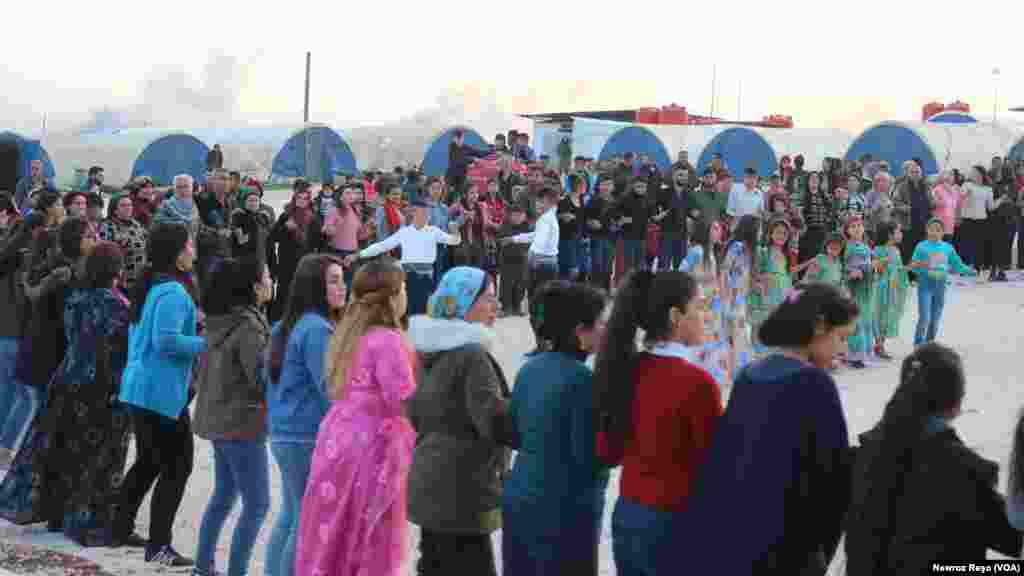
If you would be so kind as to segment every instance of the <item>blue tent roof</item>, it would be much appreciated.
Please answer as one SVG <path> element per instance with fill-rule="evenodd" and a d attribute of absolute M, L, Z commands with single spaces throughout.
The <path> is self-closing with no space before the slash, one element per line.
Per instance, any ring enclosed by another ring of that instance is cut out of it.
<path fill-rule="evenodd" d="M 338 133 L 329 127 L 317 126 L 302 129 L 290 137 L 276 154 L 273 160 L 271 169 L 272 175 L 288 178 L 308 177 L 313 179 L 315 175 L 307 174 L 306 165 L 306 151 L 307 135 L 311 146 L 320 145 L 320 174 L 316 179 L 321 182 L 333 182 L 336 174 L 355 175 L 358 171 L 356 160 L 350 147 Z"/>
<path fill-rule="evenodd" d="M 614 133 L 605 143 L 598 156 L 598 160 L 608 160 L 615 156 L 619 156 L 629 152 L 639 155 L 645 154 L 653 158 L 659 169 L 664 171 L 670 169 L 672 163 L 667 150 L 662 142 L 653 132 L 646 128 L 638 126 L 630 126 L 621 129 Z"/>
<path fill-rule="evenodd" d="M 714 154 L 721 154 L 724 164 L 733 174 L 741 173 L 749 167 L 753 167 L 759 175 L 766 176 L 775 172 L 778 165 L 776 155 L 772 147 L 758 132 L 746 127 L 733 127 L 725 130 L 713 137 L 704 148 L 697 163 L 696 169 L 700 174 L 710 165 Z"/>
<path fill-rule="evenodd" d="M 469 146 L 482 149 L 487 147 L 486 141 L 474 130 L 462 126 L 450 128 L 436 137 L 428 147 L 424 156 L 421 169 L 426 176 L 445 176 L 448 166 L 448 153 L 449 145 L 454 137 L 454 132 L 459 129 L 464 130 L 464 143 Z"/>
<path fill-rule="evenodd" d="M 927 119 L 928 122 L 954 124 L 960 124 L 977 123 L 977 119 L 973 116 L 966 113 L 953 111 L 939 112 Z"/>
<path fill-rule="evenodd" d="M 147 145 L 138 156 L 133 164 L 131 176 L 135 178 L 141 176 L 148 176 L 161 185 L 169 185 L 177 175 L 188 174 L 199 182 L 205 182 L 207 173 L 207 156 L 209 149 L 202 141 L 188 134 L 172 134 L 158 138 Z"/>
<path fill-rule="evenodd" d="M 48 153 L 38 140 L 33 140 L 27 139 L 13 132 L 0 132 L 0 143 L 13 141 L 19 147 L 19 161 L 17 171 L 17 178 L 20 179 L 30 174 L 31 168 L 31 162 L 34 160 L 42 160 L 43 176 L 51 179 L 55 177 L 55 170 Z"/>
<path fill-rule="evenodd" d="M 1007 159 L 1016 161 L 1017 160 L 1024 160 L 1024 136 L 1013 145 L 1007 155 Z"/>
<path fill-rule="evenodd" d="M 903 163 L 918 157 L 923 163 L 923 171 L 927 176 L 939 172 L 939 167 L 932 149 L 915 130 L 896 124 L 881 124 L 868 129 L 855 139 L 844 156 L 848 160 L 856 160 L 869 153 L 875 160 L 885 160 L 889 165 L 892 176 L 902 176 Z"/>

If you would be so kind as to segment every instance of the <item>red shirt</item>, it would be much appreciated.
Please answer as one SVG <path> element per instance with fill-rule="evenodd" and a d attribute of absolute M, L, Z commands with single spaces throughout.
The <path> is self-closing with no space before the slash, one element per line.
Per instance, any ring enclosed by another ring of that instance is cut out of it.
<path fill-rule="evenodd" d="M 691 484 L 710 444 L 717 420 L 723 414 L 719 386 L 705 369 L 680 358 L 642 354 L 635 372 L 635 386 L 632 410 L 632 436 L 619 451 L 601 438 L 598 443 L 601 456 L 608 461 L 622 463 L 620 495 L 632 502 L 667 511 L 684 511 Z"/>

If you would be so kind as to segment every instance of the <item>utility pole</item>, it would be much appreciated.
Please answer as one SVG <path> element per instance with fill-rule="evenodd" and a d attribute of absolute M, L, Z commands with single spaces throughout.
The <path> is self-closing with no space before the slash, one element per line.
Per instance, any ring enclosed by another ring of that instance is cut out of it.
<path fill-rule="evenodd" d="M 737 109 L 737 116 L 736 121 L 742 121 L 742 80 L 741 78 L 738 84 Z"/>
<path fill-rule="evenodd" d="M 999 83 L 1000 69 L 996 67 L 992 69 L 992 73 L 994 80 L 994 91 L 993 116 L 993 124 L 995 124 L 997 120 L 997 115 L 999 92 Z"/>
<path fill-rule="evenodd" d="M 304 124 L 309 123 L 309 108 L 310 86 L 311 56 L 311 52 L 306 52 L 306 64 L 305 87 L 304 110 Z"/>
<path fill-rule="evenodd" d="M 712 86 L 711 89 L 711 99 L 710 116 L 714 118 L 715 112 L 716 91 L 717 73 L 717 64 L 713 64 Z"/>

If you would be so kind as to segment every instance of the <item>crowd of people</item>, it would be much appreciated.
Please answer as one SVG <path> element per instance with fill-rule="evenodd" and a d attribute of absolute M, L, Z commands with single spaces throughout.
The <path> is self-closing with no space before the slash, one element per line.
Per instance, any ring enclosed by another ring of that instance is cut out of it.
<path fill-rule="evenodd" d="M 619 497 L 612 513 L 613 559 L 621 575 L 711 571 L 718 573 L 824 574 L 844 533 L 849 575 L 912 573 L 936 560 L 982 558 L 987 548 L 1019 557 L 1024 527 L 1024 417 L 1015 432 L 1007 499 L 997 489 L 998 467 L 967 448 L 953 429 L 967 385 L 957 352 L 936 343 L 949 275 L 987 270 L 991 282 L 1005 281 L 1024 206 L 1024 167 L 1006 161 L 928 180 L 915 160 L 895 179 L 883 160 L 827 161 L 821 171 L 809 170 L 799 156 L 765 176 L 747 167 L 738 184 L 720 156 L 698 176 L 683 151 L 667 173 L 642 154 L 603 160 L 536 157 L 524 135 L 501 136 L 486 150 L 469 147 L 458 132 L 451 143 L 447 176 L 427 178 L 414 169 L 347 177 L 319 185 L 298 179 L 280 216 L 264 200 L 262 183 L 225 170 L 215 157 L 205 185 L 181 174 L 167 194 L 142 177 L 104 199 L 102 168 L 91 169 L 84 190 L 56 191 L 36 166 L 14 194 L 0 194 L 1 362 L 0 445 L 10 469 L 0 484 L 0 517 L 19 525 L 41 523 L 82 545 L 145 548 L 145 561 L 213 575 L 218 536 L 238 499 L 243 507 L 232 537 L 227 575 L 245 575 L 271 503 L 270 458 L 281 472 L 281 505 L 266 549 L 266 575 L 398 574 L 407 558 L 407 522 L 420 526 L 418 574 L 497 573 L 490 535 L 500 528 L 504 574 L 597 574 L 597 550 L 610 469 L 621 468 Z M 884 344 L 897 334 L 912 285 L 919 296 L 914 352 L 903 359 L 899 385 L 878 425 L 852 449 L 832 370 L 892 360 Z M 213 444 L 215 485 L 200 526 L 195 560 L 177 553 L 171 532 L 193 468 L 195 434 Z M 494 356 L 496 320 L 502 316 L 528 316 L 537 345 L 511 384 Z M 137 533 L 136 515 L 152 489 L 147 537 Z M 484 163 L 494 164 L 494 176 L 479 177 Z M 125 473 L 131 436 L 136 458 Z"/>

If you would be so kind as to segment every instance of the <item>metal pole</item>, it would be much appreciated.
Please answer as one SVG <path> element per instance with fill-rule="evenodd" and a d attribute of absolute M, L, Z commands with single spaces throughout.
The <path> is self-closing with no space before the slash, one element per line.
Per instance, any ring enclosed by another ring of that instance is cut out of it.
<path fill-rule="evenodd" d="M 714 118 L 715 110 L 716 91 L 717 73 L 717 66 L 716 63 L 713 67 L 712 87 L 711 94 L 711 107 L 710 116 Z"/>
<path fill-rule="evenodd" d="M 311 55 L 311 53 L 307 51 L 306 58 L 305 94 L 304 105 L 304 124 L 309 122 L 309 108 L 310 86 Z"/>
<path fill-rule="evenodd" d="M 738 86 L 737 109 L 737 121 L 742 121 L 742 80 L 740 80 Z"/>
<path fill-rule="evenodd" d="M 992 71 L 994 82 L 994 89 L 993 118 L 993 124 L 995 124 L 997 120 L 997 114 L 999 89 L 999 81 L 1000 69 L 996 66 Z"/>

